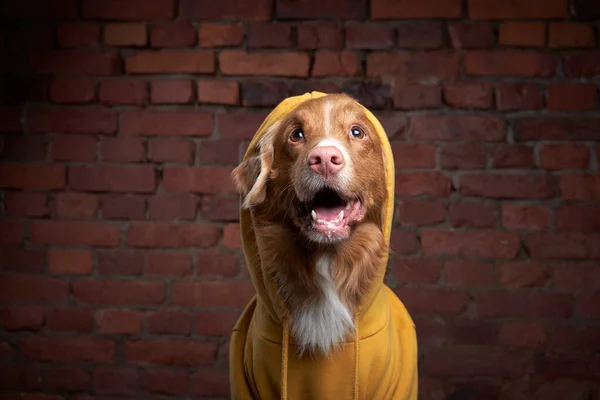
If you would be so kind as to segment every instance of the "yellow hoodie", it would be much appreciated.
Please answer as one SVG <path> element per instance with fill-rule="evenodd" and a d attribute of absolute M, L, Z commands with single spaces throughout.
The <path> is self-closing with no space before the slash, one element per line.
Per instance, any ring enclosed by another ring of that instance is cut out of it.
<path fill-rule="evenodd" d="M 270 300 L 276 291 L 274 283 L 263 274 L 257 249 L 251 214 L 248 210 L 242 210 L 240 217 L 243 246 L 247 263 L 257 294 L 248 305 L 235 326 L 231 337 L 229 362 L 231 399 L 261 399 L 265 400 L 286 399 L 326 399 L 341 400 L 345 399 L 364 400 L 394 399 L 417 400 L 417 345 L 414 324 L 404 306 L 396 296 L 383 282 L 388 256 L 381 259 L 380 268 L 372 286 L 355 315 L 355 334 L 329 356 L 308 354 L 298 358 L 293 339 L 290 335 L 286 311 L 280 297 L 274 305 Z M 382 126 L 372 113 L 365 108 L 365 113 L 380 137 L 383 147 L 387 192 L 383 230 L 385 240 L 389 242 L 394 202 L 394 162 L 389 142 Z M 272 124 L 281 119 L 305 101 L 327 95 L 318 91 L 285 99 L 272 111 L 259 128 L 248 148 L 244 160 L 255 155 L 258 140 Z"/>

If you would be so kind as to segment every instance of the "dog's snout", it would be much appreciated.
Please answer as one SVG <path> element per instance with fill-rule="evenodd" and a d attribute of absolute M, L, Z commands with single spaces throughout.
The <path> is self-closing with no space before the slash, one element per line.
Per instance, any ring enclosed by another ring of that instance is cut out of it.
<path fill-rule="evenodd" d="M 324 146 L 320 147 L 317 147 L 310 152 L 308 159 L 308 163 L 311 169 L 318 174 L 327 177 L 334 175 L 340 171 L 344 165 L 344 157 L 340 150 L 334 146 Z"/>

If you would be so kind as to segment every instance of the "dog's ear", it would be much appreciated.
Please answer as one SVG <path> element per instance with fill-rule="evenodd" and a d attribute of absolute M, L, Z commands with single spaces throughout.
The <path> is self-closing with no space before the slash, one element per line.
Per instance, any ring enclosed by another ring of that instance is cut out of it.
<path fill-rule="evenodd" d="M 258 155 L 250 157 L 233 170 L 232 177 L 235 186 L 238 191 L 243 197 L 242 208 L 248 208 L 260 204 L 266 199 L 266 190 L 267 182 L 273 171 L 274 149 L 272 137 L 275 127 L 273 127 L 260 139 L 259 146 Z"/>

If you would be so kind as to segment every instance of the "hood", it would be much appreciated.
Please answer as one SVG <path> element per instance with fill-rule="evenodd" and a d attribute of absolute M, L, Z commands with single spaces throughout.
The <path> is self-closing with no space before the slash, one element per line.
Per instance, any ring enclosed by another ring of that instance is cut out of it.
<path fill-rule="evenodd" d="M 264 274 L 257 248 L 253 220 L 249 209 L 242 209 L 240 216 L 240 226 L 242 237 L 242 243 L 247 264 L 257 295 L 257 300 L 263 304 L 273 320 L 278 323 L 282 322 L 286 312 L 283 302 L 276 289 L 274 281 Z M 382 230 L 385 241 L 389 244 L 393 214 L 394 200 L 394 182 L 395 168 L 391 148 L 386 134 L 380 122 L 370 111 L 361 105 L 368 119 L 375 129 L 381 141 L 385 169 L 386 195 L 382 219 L 383 223 Z M 327 94 L 319 92 L 312 92 L 298 96 L 290 97 L 284 100 L 268 115 L 255 134 L 244 156 L 243 161 L 255 155 L 258 150 L 257 146 L 261 137 L 272 125 L 286 116 L 301 104 L 309 100 L 327 96 Z M 378 292 L 383 284 L 388 258 L 387 254 L 379 261 L 379 269 L 371 287 L 359 306 L 357 311 L 361 314 L 369 308 Z"/>

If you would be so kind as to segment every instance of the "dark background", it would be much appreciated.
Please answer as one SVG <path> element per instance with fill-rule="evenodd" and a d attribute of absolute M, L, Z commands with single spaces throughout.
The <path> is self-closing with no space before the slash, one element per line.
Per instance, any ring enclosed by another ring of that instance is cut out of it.
<path fill-rule="evenodd" d="M 313 90 L 349 92 L 380 116 L 391 139 L 397 165 L 395 230 L 388 280 L 415 319 L 420 347 L 420 399 L 599 399 L 600 375 L 600 175 L 598 171 L 600 124 L 598 109 L 600 2 L 593 0 L 217 0 L 1 0 L 0 129 L 2 133 L 0 251 L 0 399 L 97 400 L 228 397 L 227 352 L 229 331 L 253 292 L 240 249 L 238 203 L 228 176 L 266 113 L 284 97 Z"/>

